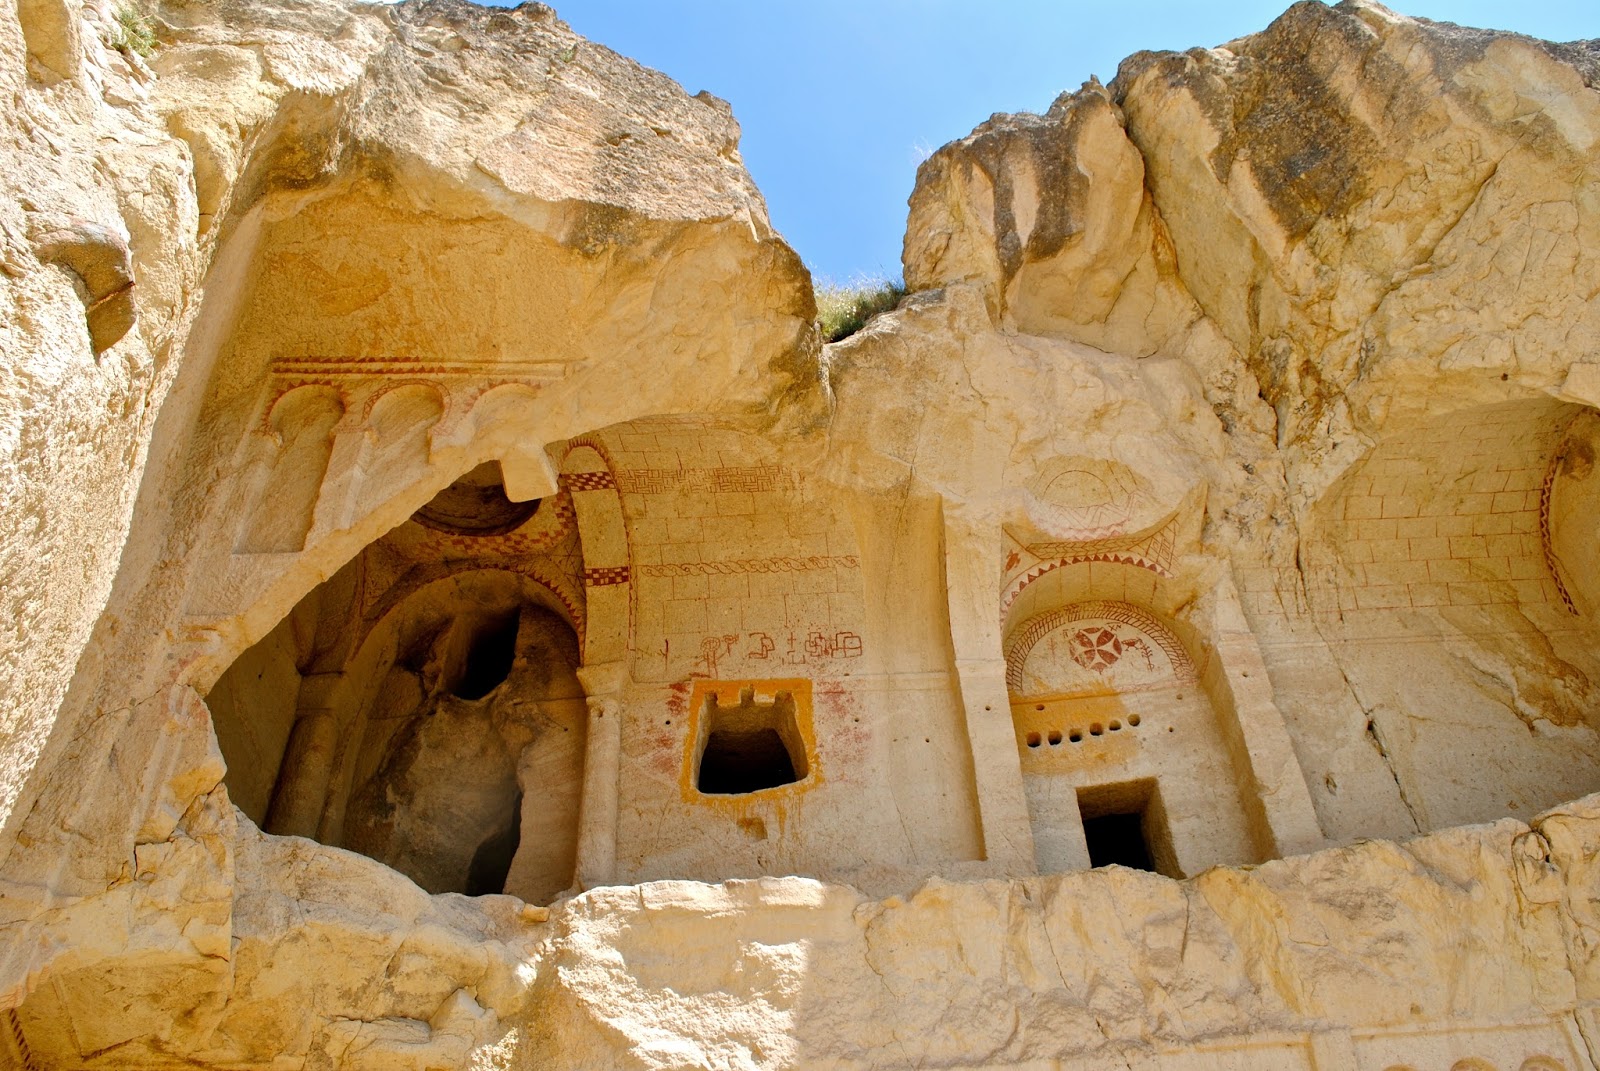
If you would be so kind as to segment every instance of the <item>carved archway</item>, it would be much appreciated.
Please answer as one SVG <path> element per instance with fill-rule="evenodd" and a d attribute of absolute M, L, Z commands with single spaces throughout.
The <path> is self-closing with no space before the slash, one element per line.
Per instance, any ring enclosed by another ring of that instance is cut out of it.
<path fill-rule="evenodd" d="M 624 662 L 632 642 L 632 569 L 629 538 L 614 469 L 597 439 L 575 440 L 561 463 L 559 485 L 572 499 L 583 552 L 583 580 L 589 620 L 584 635 L 584 659 L 586 666 Z"/>

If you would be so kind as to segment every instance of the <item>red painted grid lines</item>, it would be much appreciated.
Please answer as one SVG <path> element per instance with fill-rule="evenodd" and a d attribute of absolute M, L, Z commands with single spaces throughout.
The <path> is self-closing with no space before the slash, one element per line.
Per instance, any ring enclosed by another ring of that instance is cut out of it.
<path fill-rule="evenodd" d="M 711 468 L 659 468 L 624 470 L 616 473 L 616 485 L 623 493 L 658 494 L 681 491 L 694 492 L 753 493 L 795 490 L 798 484 L 793 474 L 783 466 L 773 464 L 753 466 L 722 466 Z"/>
<path fill-rule="evenodd" d="M 1546 564 L 1540 520 L 1547 434 L 1508 441 L 1490 435 L 1467 441 L 1452 451 L 1431 440 L 1391 444 L 1350 479 L 1339 510 L 1345 536 L 1339 551 L 1356 583 L 1340 595 L 1344 609 L 1378 609 L 1519 602 L 1527 605 L 1562 600 Z"/>

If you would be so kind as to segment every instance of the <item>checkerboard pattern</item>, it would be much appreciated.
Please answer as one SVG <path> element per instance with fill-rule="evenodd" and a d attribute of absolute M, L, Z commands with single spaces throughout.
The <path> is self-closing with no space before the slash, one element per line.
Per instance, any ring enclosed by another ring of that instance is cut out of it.
<path fill-rule="evenodd" d="M 562 474 L 558 478 L 560 486 L 565 490 L 573 492 L 614 489 L 618 486 L 616 479 L 610 471 Z"/>
<path fill-rule="evenodd" d="M 586 587 L 611 586 L 630 582 L 630 566 L 613 566 L 611 567 L 591 567 L 584 570 L 583 579 Z"/>

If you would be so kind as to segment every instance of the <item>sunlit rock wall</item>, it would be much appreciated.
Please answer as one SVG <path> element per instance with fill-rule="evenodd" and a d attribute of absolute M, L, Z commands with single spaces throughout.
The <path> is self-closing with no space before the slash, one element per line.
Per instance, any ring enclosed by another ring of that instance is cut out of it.
<path fill-rule="evenodd" d="M 1138 56 L 1039 115 L 997 116 L 925 163 L 910 201 L 903 305 L 837 345 L 818 342 L 808 273 L 773 229 L 739 157 L 731 109 L 577 37 L 542 4 L 495 12 L 459 2 L 159 3 L 123 8 L 27 0 L 0 21 L 10 197 L 0 209 L 8 506 L 0 522 L 10 607 L 0 786 L 0 1050 L 22 1068 L 1253 1068 L 1569 1071 L 1595 1068 L 1596 655 L 1597 143 L 1596 49 L 1416 22 L 1369 3 L 1298 4 L 1266 31 L 1216 49 Z"/>
<path fill-rule="evenodd" d="M 1574 420 L 1586 402 L 1600 323 L 1592 300 L 1596 49 L 1406 20 L 1373 5 L 1298 4 L 1264 33 L 1211 50 L 1130 57 L 1112 85 L 1062 95 L 1046 115 L 997 117 L 928 161 L 912 199 L 905 268 L 912 287 L 974 287 L 1001 329 L 1086 343 L 1118 354 L 1184 363 L 1225 435 L 1224 463 L 1212 472 L 1206 543 L 1230 560 L 1246 618 L 1258 639 L 1324 831 L 1333 839 L 1406 833 L 1537 810 L 1595 787 L 1593 619 L 1574 602 L 1561 529 L 1592 531 L 1551 496 L 1587 433 Z"/>

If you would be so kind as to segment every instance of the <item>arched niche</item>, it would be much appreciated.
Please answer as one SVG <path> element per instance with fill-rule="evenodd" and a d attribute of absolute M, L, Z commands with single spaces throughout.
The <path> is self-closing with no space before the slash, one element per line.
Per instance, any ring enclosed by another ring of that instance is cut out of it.
<path fill-rule="evenodd" d="M 1422 831 L 1513 816 L 1527 820 L 1546 808 L 1600 789 L 1600 670 L 1594 612 L 1600 592 L 1595 580 L 1600 484 L 1592 463 L 1600 440 L 1594 411 L 1542 395 L 1393 418 L 1376 441 L 1329 486 L 1300 527 L 1299 559 L 1311 614 L 1365 716 L 1330 755 L 1359 754 L 1354 744 L 1380 740 L 1382 766 L 1372 781 L 1393 780 L 1409 826 Z M 1473 755 L 1470 777 L 1440 756 Z"/>
<path fill-rule="evenodd" d="M 429 462 L 431 430 L 441 421 L 445 411 L 445 399 L 439 389 L 428 383 L 405 383 L 374 394 L 369 402 L 357 479 L 357 513 L 369 510 L 388 494 L 390 482 L 397 473 L 421 472 Z"/>
<path fill-rule="evenodd" d="M 1398 421 L 1334 481 L 1309 512 L 1303 535 L 1303 557 L 1314 610 L 1357 612 L 1416 611 L 1450 614 L 1461 608 L 1512 607 L 1522 614 L 1539 616 L 1573 609 L 1565 584 L 1578 579 L 1588 563 L 1577 550 L 1593 526 L 1593 496 L 1588 475 L 1596 436 L 1594 411 L 1545 397 L 1475 406 Z M 1571 569 L 1551 568 L 1551 537 L 1573 556 Z"/>
<path fill-rule="evenodd" d="M 257 436 L 255 455 L 251 460 L 251 503 L 236 548 L 240 553 L 279 553 L 300 551 L 305 545 L 330 459 L 334 429 L 346 412 L 343 399 L 335 388 L 319 385 L 305 385 L 289 390 L 273 402 L 267 414 L 264 434 Z"/>
<path fill-rule="evenodd" d="M 431 892 L 510 892 L 532 901 L 547 901 L 573 884 L 586 731 L 585 698 L 578 679 L 583 619 L 582 561 L 574 513 L 565 492 L 520 505 L 510 525 L 500 523 L 507 502 L 492 461 L 455 481 L 412 519 L 381 537 L 312 591 L 222 674 L 207 697 L 228 771 L 226 783 L 239 808 L 270 833 L 302 835 L 361 852 L 401 870 Z M 421 524 L 430 505 L 450 523 Z"/>
<path fill-rule="evenodd" d="M 572 884 L 585 726 L 577 634 L 550 594 L 525 576 L 489 569 L 464 572 L 429 584 L 410 595 L 368 638 L 352 662 L 348 747 L 338 763 L 326 811 L 329 841 L 392 865 L 430 891 L 511 892 L 533 902 L 547 901 Z"/>
<path fill-rule="evenodd" d="M 1028 610 L 1014 616 L 1005 638 L 1007 685 L 1040 872 L 1058 872 L 1081 866 L 1118 862 L 1180 878 L 1215 864 L 1255 861 L 1260 855 L 1245 798 L 1247 779 L 1224 731 L 1194 654 L 1172 619 L 1123 598 L 1090 598 L 1044 607 L 1032 598 L 1021 602 Z M 1061 570 L 1064 589 L 1091 594 L 1096 587 L 1085 566 Z"/>

